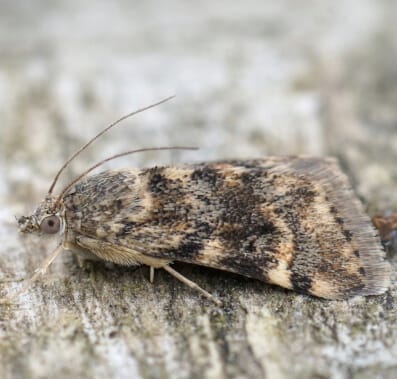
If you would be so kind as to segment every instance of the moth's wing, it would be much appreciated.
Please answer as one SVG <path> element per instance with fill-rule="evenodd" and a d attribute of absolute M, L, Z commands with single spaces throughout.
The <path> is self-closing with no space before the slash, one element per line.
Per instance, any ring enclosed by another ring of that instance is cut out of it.
<path fill-rule="evenodd" d="M 97 175 L 94 181 L 97 193 L 107 193 L 103 199 L 92 193 L 89 208 L 108 209 L 96 217 L 82 217 L 80 233 L 131 249 L 138 245 L 148 246 L 145 254 L 151 257 L 192 263 L 227 270 L 306 293 L 328 298 L 342 298 L 357 294 L 365 295 L 383 293 L 389 285 L 390 268 L 384 257 L 378 238 L 349 185 L 333 159 L 293 158 L 275 158 L 261 160 L 222 162 L 190 166 L 154 168 L 137 172 L 125 171 L 114 171 Z"/>
<path fill-rule="evenodd" d="M 390 266 L 387 262 L 377 234 L 351 187 L 347 178 L 341 171 L 335 160 L 331 158 L 320 159 L 312 158 L 275 157 L 263 160 L 220 163 L 219 178 L 214 182 L 213 173 L 208 175 L 219 189 L 216 198 L 221 200 L 215 202 L 219 214 L 217 227 L 206 237 L 200 238 L 194 233 L 188 234 L 177 250 L 159 252 L 162 256 L 197 264 L 202 264 L 238 273 L 325 298 L 343 298 L 354 295 L 373 295 L 382 293 L 390 286 Z M 235 167 L 235 172 L 227 175 L 229 163 Z M 210 169 L 205 164 L 200 167 L 203 173 Z M 200 221 L 194 229 L 200 230 Z"/>

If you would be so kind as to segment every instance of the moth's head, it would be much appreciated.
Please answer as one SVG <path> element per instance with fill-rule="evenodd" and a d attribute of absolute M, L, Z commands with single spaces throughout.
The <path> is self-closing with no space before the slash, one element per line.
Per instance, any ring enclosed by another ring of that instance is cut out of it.
<path fill-rule="evenodd" d="M 32 233 L 52 235 L 55 234 L 62 233 L 64 229 L 64 221 L 62 213 L 62 204 L 57 203 L 55 199 L 51 196 L 47 196 L 39 205 L 33 214 L 29 216 L 22 216 L 18 219 L 19 231 L 23 233 Z"/>

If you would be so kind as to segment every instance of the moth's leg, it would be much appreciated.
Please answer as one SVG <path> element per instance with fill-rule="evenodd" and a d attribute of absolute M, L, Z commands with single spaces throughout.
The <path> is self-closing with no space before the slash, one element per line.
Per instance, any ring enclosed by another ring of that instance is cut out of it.
<path fill-rule="evenodd" d="M 76 241 L 77 247 L 84 249 L 95 256 L 101 260 L 104 260 L 110 262 L 127 265 L 132 265 L 137 264 L 135 257 L 136 255 L 133 250 L 127 250 L 123 248 L 105 241 L 100 240 L 84 236 L 77 236 Z"/>
<path fill-rule="evenodd" d="M 159 268 L 170 262 L 167 260 L 151 257 L 142 253 L 142 246 L 135 246 L 133 245 L 129 248 L 108 242 L 95 239 L 84 236 L 78 236 L 76 239 L 76 243 L 78 247 L 86 249 L 101 259 L 107 261 L 123 265 L 138 265 L 142 264 L 154 267 L 155 268 Z"/>
<path fill-rule="evenodd" d="M 31 286 L 40 276 L 44 275 L 46 271 L 48 268 L 56 258 L 63 250 L 64 248 L 62 244 L 60 244 L 53 252 L 52 254 L 47 257 L 43 263 L 39 268 L 35 270 L 33 276 L 29 279 L 27 281 L 21 289 L 9 297 L 8 297 L 4 299 L 0 299 L 0 303 L 9 303 L 20 295 L 27 291 Z"/>
<path fill-rule="evenodd" d="M 149 266 L 150 268 L 150 283 L 153 283 L 154 281 L 155 267 L 151 266 Z"/>
<path fill-rule="evenodd" d="M 222 307 L 222 302 L 216 298 L 211 294 L 192 281 L 182 275 L 173 269 L 168 265 L 161 267 L 168 272 L 176 278 L 185 284 L 189 286 L 189 287 L 198 291 L 217 305 Z"/>

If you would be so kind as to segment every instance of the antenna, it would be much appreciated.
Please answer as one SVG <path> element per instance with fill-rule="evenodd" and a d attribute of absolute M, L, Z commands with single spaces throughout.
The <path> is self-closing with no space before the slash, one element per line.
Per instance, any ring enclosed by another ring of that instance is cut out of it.
<path fill-rule="evenodd" d="M 176 96 L 170 96 L 160 101 L 134 111 L 127 114 L 123 116 L 117 120 L 112 123 L 99 133 L 90 140 L 74 153 L 63 165 L 56 175 L 48 191 L 48 195 L 51 195 L 56 184 L 60 176 L 67 166 L 83 151 L 95 141 L 104 134 L 111 129 L 126 119 L 135 115 L 164 103 L 174 98 Z"/>

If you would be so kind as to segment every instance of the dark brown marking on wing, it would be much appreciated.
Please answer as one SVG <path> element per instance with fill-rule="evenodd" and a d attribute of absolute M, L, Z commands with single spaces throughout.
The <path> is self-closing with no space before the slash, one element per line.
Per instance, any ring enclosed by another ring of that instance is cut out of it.
<path fill-rule="evenodd" d="M 207 166 L 202 168 L 196 169 L 191 173 L 191 180 L 194 182 L 199 182 L 207 183 L 212 186 L 216 186 L 222 178 L 223 176 L 220 171 Z"/>
<path fill-rule="evenodd" d="M 194 256 L 195 257 L 200 254 L 200 253 L 203 248 L 203 241 L 196 238 L 196 233 L 187 234 L 180 244 L 177 250 L 177 254 L 181 257 L 181 260 L 186 259 L 194 259 Z M 167 254 L 165 251 L 165 256 L 167 256 Z"/>
<path fill-rule="evenodd" d="M 123 226 L 116 234 L 117 237 L 122 237 L 127 235 L 130 234 L 133 229 L 133 228 L 137 226 L 137 224 L 138 223 L 126 220 L 122 222 Z"/>
<path fill-rule="evenodd" d="M 311 288 L 312 284 L 312 278 L 306 275 L 295 270 L 295 271 L 292 272 L 290 279 L 294 290 L 301 293 L 305 293 L 307 294 Z"/>
<path fill-rule="evenodd" d="M 343 233 L 346 238 L 346 241 L 349 242 L 352 240 L 353 234 L 351 231 L 347 230 L 343 230 Z"/>

